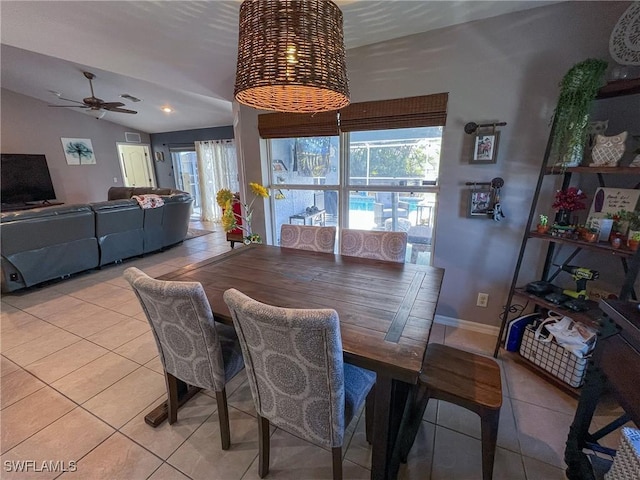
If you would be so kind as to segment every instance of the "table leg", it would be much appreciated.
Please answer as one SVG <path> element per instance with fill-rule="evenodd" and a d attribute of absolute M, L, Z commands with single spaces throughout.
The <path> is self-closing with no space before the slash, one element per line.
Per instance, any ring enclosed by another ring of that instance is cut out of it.
<path fill-rule="evenodd" d="M 168 417 L 168 401 L 165 401 L 157 406 L 145 416 L 145 423 L 155 428 L 164 422 Z M 201 390 L 201 388 L 188 385 L 180 379 L 176 379 L 178 386 L 178 408 L 180 408 L 190 399 Z"/>
<path fill-rule="evenodd" d="M 399 458 L 393 455 L 396 441 L 404 409 L 411 386 L 403 382 L 395 381 L 391 378 L 378 373 L 376 380 L 374 415 L 374 431 L 372 453 L 371 480 L 390 480 L 396 477 L 399 466 Z"/>

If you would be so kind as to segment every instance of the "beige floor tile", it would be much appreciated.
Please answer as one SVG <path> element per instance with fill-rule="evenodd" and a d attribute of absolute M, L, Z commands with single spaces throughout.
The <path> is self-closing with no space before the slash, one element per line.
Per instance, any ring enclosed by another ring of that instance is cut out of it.
<path fill-rule="evenodd" d="M 49 287 L 42 287 L 44 288 L 25 289 L 7 294 L 3 294 L 2 298 L 3 302 L 22 310 L 29 308 L 59 297 L 61 292 Z"/>
<path fill-rule="evenodd" d="M 522 456 L 527 480 L 566 480 L 565 469 L 556 467 L 532 458 L 526 456 Z"/>
<path fill-rule="evenodd" d="M 114 305 L 110 308 L 115 311 L 120 313 L 131 317 L 135 317 L 140 314 L 144 314 L 142 308 L 138 299 L 134 297 L 128 301 L 124 302 L 121 304 Z"/>
<path fill-rule="evenodd" d="M 398 480 L 430 480 L 432 458 L 433 454 L 433 446 L 435 442 L 435 425 L 423 421 L 418 431 L 412 448 L 409 453 L 408 459 L 406 464 L 401 464 L 398 474 Z"/>
<path fill-rule="evenodd" d="M 217 409 L 217 405 L 214 399 L 206 395 L 198 394 L 179 409 L 177 422 L 171 425 L 166 421 L 159 426 L 154 428 L 145 423 L 143 415 L 137 415 L 119 430 L 144 447 L 165 460 L 179 448 L 191 434 L 205 422 L 218 422 L 217 415 L 212 415 Z M 219 437 L 216 443 L 220 444 Z"/>
<path fill-rule="evenodd" d="M 433 323 L 430 334 L 429 341 L 431 343 L 437 343 L 444 344 L 445 340 L 445 335 L 446 329 L 445 325 L 440 324 L 436 323 Z"/>
<path fill-rule="evenodd" d="M 344 447 L 346 451 L 343 453 L 346 459 L 364 468 L 370 469 L 371 467 L 372 447 L 366 442 L 365 415 L 362 415 L 358 418 L 354 418 L 352 424 L 346 428 L 348 429 L 354 427 L 354 421 L 355 423 L 355 427 L 350 439 L 346 439 Z"/>
<path fill-rule="evenodd" d="M 47 319 L 53 315 L 59 314 L 74 308 L 74 307 L 81 306 L 84 302 L 77 298 L 66 295 L 57 296 L 46 301 L 35 305 L 24 308 L 26 312 L 42 319 Z"/>
<path fill-rule="evenodd" d="M 150 330 L 149 325 L 125 316 L 124 320 L 93 335 L 86 338 L 88 340 L 110 350 L 114 350 L 124 344 L 136 338 L 146 332 Z"/>
<path fill-rule="evenodd" d="M 75 407 L 74 403 L 67 399 L 51 388 L 44 387 L 2 410 L 1 439 L 0 443 L 1 453 L 6 452 L 43 428 L 52 423 Z"/>
<path fill-rule="evenodd" d="M 577 400 L 571 397 L 526 367 L 517 363 L 510 359 L 504 358 L 503 365 L 506 372 L 509 394 L 511 398 L 537 405 L 546 407 L 556 411 L 573 415 L 577 406 Z"/>
<path fill-rule="evenodd" d="M 60 329 L 36 317 L 30 315 L 25 312 L 19 312 L 19 314 L 13 315 L 12 318 L 7 320 L 3 319 L 2 324 L 2 329 L 0 332 L 0 351 L 3 353 L 16 347 L 41 337 L 50 335 L 60 330 Z"/>
<path fill-rule="evenodd" d="M 547 408 L 512 399 L 512 403 L 522 454 L 561 468 L 565 466 L 563 459 L 566 439 L 574 416 L 547 409 Z"/>
<path fill-rule="evenodd" d="M 13 362 L 12 362 L 4 356 L 0 356 L 0 377 L 2 377 L 8 374 L 20 369 L 20 367 Z"/>
<path fill-rule="evenodd" d="M 481 441 L 437 425 L 436 429 L 431 480 L 448 480 L 453 479 L 482 480 L 482 464 Z M 496 450 L 493 479 L 526 480 L 520 455 L 503 449 L 499 448 Z"/>
<path fill-rule="evenodd" d="M 167 463 L 163 463 L 147 480 L 189 480 L 189 478 Z"/>
<path fill-rule="evenodd" d="M 232 394 L 228 394 L 228 401 L 229 405 L 247 414 L 256 417 L 256 412 L 248 381 L 246 381 L 239 386 Z M 213 392 L 205 392 L 210 395 L 215 395 Z"/>
<path fill-rule="evenodd" d="M 79 404 L 83 403 L 123 378 L 138 368 L 140 366 L 134 362 L 114 353 L 109 352 L 52 383 L 51 386 L 71 399 Z"/>
<path fill-rule="evenodd" d="M 90 337 L 93 335 L 97 335 L 107 329 L 114 326 L 119 323 L 131 320 L 127 316 L 96 305 L 95 307 L 100 309 L 90 316 L 80 319 L 69 325 L 65 329 L 84 338 Z"/>
<path fill-rule="evenodd" d="M 495 347 L 496 337 L 495 335 L 490 335 L 466 329 L 447 326 L 445 334 L 445 344 L 449 346 L 456 347 L 461 349 L 470 351 L 488 356 L 492 356 Z"/>
<path fill-rule="evenodd" d="M 83 404 L 86 409 L 116 428 L 120 428 L 136 415 L 144 415 L 158 403 L 166 396 L 166 389 L 164 377 L 144 367 L 141 367 L 109 387 Z"/>
<path fill-rule="evenodd" d="M 126 343 L 113 351 L 139 364 L 143 365 L 151 360 L 158 355 L 158 349 L 152 332 L 149 331 Z"/>
<path fill-rule="evenodd" d="M 54 327 L 56 329 L 46 335 L 40 336 L 30 341 L 3 352 L 5 356 L 15 363 L 23 367 L 31 364 L 68 346 L 83 340 L 78 336 L 61 329 Z"/>
<path fill-rule="evenodd" d="M 92 343 L 85 340 L 82 340 L 73 344 L 35 362 L 27 366 L 26 369 L 44 382 L 51 383 L 92 361 L 106 354 L 107 350 Z"/>
<path fill-rule="evenodd" d="M 47 321 L 59 327 L 85 337 L 84 332 L 77 332 L 70 327 L 76 324 L 80 324 L 92 321 L 96 318 L 104 321 L 108 321 L 108 314 L 114 314 L 109 310 L 94 304 L 85 301 L 79 300 L 81 303 L 74 306 L 66 311 L 58 312 L 48 317 Z M 105 325 L 109 327 L 112 323 Z M 118 320 L 112 322 L 116 324 Z M 95 334 L 95 331 L 90 332 Z"/>
<path fill-rule="evenodd" d="M 51 288 L 58 292 L 60 294 L 64 294 L 73 295 L 77 292 L 82 291 L 87 288 L 100 282 L 99 278 L 96 277 L 96 271 L 85 271 L 87 272 L 82 272 L 75 275 L 71 278 L 54 284 Z"/>
<path fill-rule="evenodd" d="M 68 467 L 71 461 L 77 463 L 81 458 L 96 447 L 113 433 L 115 430 L 81 408 L 77 407 L 2 456 L 1 460 L 4 466 L 5 461 L 15 461 L 31 459 L 39 463 L 47 461 L 61 461 Z M 59 475 L 59 472 L 44 472 L 28 477 L 40 479 L 53 478 Z M 2 476 L 4 478 L 24 479 L 23 474 Z M 94 477 L 90 475 L 84 478 Z"/>
<path fill-rule="evenodd" d="M 18 369 L 7 375 L 2 376 L 0 383 L 0 410 L 8 406 L 38 390 L 46 386 L 45 384 L 23 369 Z"/>
<path fill-rule="evenodd" d="M 120 287 L 106 283 L 102 281 L 103 282 L 90 284 L 70 294 L 73 296 L 94 304 L 106 306 L 99 302 L 102 301 L 106 298 L 112 299 L 126 292 L 126 290 Z"/>
<path fill-rule="evenodd" d="M 62 480 L 67 480 L 72 478 L 98 480 L 131 480 L 146 479 L 162 464 L 161 460 L 120 433 L 116 432 L 78 462 L 77 471 L 66 473 L 59 477 Z"/>
<path fill-rule="evenodd" d="M 157 373 L 164 375 L 164 370 L 161 362 L 159 356 L 155 357 L 145 364 L 145 367 L 150 369 Z"/>
<path fill-rule="evenodd" d="M 454 404 L 442 401 L 439 401 L 437 424 L 458 432 L 480 439 L 481 433 L 480 417 L 475 413 Z M 518 436 L 512 409 L 511 400 L 504 396 L 500 416 L 497 445 L 513 452 L 520 453 Z"/>
<path fill-rule="evenodd" d="M 137 298 L 134 293 L 130 288 L 125 286 L 126 287 L 116 287 L 118 290 L 95 299 L 92 302 L 103 307 L 115 310 L 126 304 L 132 304 L 133 300 L 137 301 Z M 103 283 L 99 285 L 107 285 L 109 284 Z"/>
<path fill-rule="evenodd" d="M 258 454 L 258 432 L 256 419 L 231 407 L 230 410 L 231 449 L 225 451 L 221 449 L 219 438 L 219 427 L 216 413 L 192 434 L 179 449 L 168 459 L 168 463 L 195 480 L 208 480 L 215 478 L 228 480 L 241 479 Z"/>
<path fill-rule="evenodd" d="M 269 476 L 274 478 L 287 480 L 332 478 L 332 456 L 330 451 L 311 444 L 278 428 L 270 437 L 270 463 Z M 343 460 L 343 477 L 354 480 L 358 479 L 363 480 L 371 478 L 371 474 L 369 470 L 353 463 L 348 460 Z M 242 479 L 247 480 L 256 480 L 260 478 L 258 474 L 258 459 L 256 458 Z"/>

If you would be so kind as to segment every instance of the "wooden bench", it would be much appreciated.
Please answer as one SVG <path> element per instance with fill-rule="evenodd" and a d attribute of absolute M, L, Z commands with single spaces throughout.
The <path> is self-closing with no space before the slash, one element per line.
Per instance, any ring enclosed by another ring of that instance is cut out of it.
<path fill-rule="evenodd" d="M 448 346 L 433 343 L 428 345 L 423 363 L 423 367 L 411 406 L 401 425 L 399 450 L 401 462 L 406 463 L 408 454 L 412 446 L 429 399 L 433 398 L 455 404 L 474 412 L 480 416 L 481 424 L 482 462 L 483 480 L 488 480 L 492 478 L 502 396 L 500 368 L 495 360 Z"/>

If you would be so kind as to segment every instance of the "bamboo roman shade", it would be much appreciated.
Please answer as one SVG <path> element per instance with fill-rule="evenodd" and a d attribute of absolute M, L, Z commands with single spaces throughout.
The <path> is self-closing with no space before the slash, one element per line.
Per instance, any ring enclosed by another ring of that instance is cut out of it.
<path fill-rule="evenodd" d="M 446 120 L 448 93 L 388 100 L 354 103 L 340 110 L 340 130 L 343 132 L 418 127 L 445 126 Z"/>
<path fill-rule="evenodd" d="M 311 114 L 278 113 L 262 114 L 258 116 L 258 127 L 261 138 L 285 138 L 338 135 L 339 132 L 437 126 L 444 126 L 446 121 L 448 93 L 437 94 L 396 99 L 354 103 L 340 110 L 340 121 L 339 126 L 336 112 L 326 112 Z"/>
<path fill-rule="evenodd" d="M 258 116 L 258 129 L 261 138 L 287 138 L 321 136 L 334 136 L 338 135 L 337 111 L 331 111 L 312 114 L 278 113 L 262 114 Z"/>

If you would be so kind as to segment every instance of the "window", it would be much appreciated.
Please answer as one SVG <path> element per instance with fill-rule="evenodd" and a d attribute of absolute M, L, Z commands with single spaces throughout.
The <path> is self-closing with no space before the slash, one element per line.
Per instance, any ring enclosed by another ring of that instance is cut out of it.
<path fill-rule="evenodd" d="M 262 137 L 267 139 L 273 192 L 271 199 L 275 243 L 279 244 L 279 235 L 281 223 L 300 223 L 308 225 L 334 225 L 340 228 L 375 230 L 406 231 L 408 236 L 407 262 L 430 264 L 438 189 L 437 185 L 443 127 L 446 121 L 446 106 L 448 97 L 447 93 L 420 97 L 353 104 L 340 112 L 340 129 L 335 111 L 319 115 L 266 114 L 259 116 L 258 128 Z M 313 132 L 322 132 L 326 136 L 308 136 Z"/>

